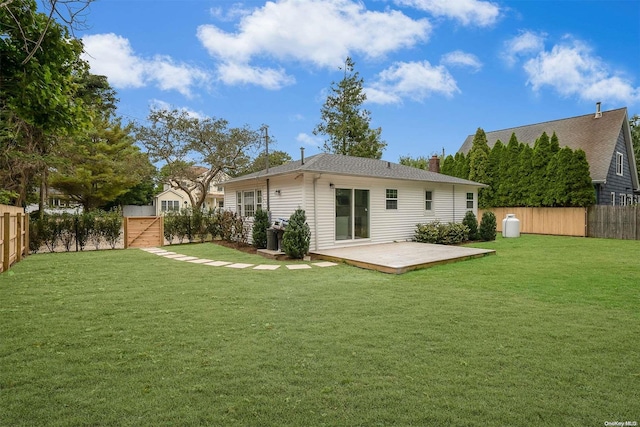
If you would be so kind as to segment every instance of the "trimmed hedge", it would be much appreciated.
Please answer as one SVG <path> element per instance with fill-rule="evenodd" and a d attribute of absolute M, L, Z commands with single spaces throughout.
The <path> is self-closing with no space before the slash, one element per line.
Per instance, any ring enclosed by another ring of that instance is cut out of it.
<path fill-rule="evenodd" d="M 52 253 L 61 245 L 66 251 L 70 251 L 74 248 L 81 251 L 85 249 L 87 244 L 92 244 L 98 250 L 102 244 L 107 243 L 113 250 L 122 237 L 122 216 L 120 210 L 114 210 L 109 212 L 95 211 L 72 214 L 68 213 L 52 214 L 45 214 L 42 219 L 32 216 L 29 229 L 30 237 L 30 251 L 35 254 L 44 246 Z"/>
<path fill-rule="evenodd" d="M 438 220 L 430 223 L 417 225 L 414 237 L 416 242 L 439 244 L 453 245 L 462 243 L 469 240 L 469 228 L 463 224 L 451 222 L 447 224 L 440 223 Z"/>

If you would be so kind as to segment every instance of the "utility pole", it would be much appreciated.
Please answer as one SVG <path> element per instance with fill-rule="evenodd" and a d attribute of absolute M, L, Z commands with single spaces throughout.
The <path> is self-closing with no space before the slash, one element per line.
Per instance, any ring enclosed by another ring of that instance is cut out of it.
<path fill-rule="evenodd" d="M 261 129 L 264 131 L 265 145 L 265 153 L 266 171 L 268 174 L 269 170 L 269 144 L 268 127 L 267 125 L 263 125 Z"/>

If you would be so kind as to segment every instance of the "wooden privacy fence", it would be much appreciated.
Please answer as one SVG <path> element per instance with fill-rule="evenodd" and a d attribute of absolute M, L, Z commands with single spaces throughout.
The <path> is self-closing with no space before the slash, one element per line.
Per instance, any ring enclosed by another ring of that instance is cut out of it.
<path fill-rule="evenodd" d="M 0 205 L 0 272 L 8 270 L 10 266 L 19 261 L 28 254 L 29 242 L 29 218 L 25 213 L 23 208 L 14 207 L 12 206 Z"/>
<path fill-rule="evenodd" d="M 515 214 L 516 218 L 520 221 L 520 233 L 539 234 L 587 237 L 587 208 L 538 208 L 518 207 L 516 208 L 491 208 L 483 210 L 478 209 L 478 217 L 480 220 L 484 211 L 491 211 L 495 214 L 497 223 L 497 231 L 502 233 L 502 220 L 509 214 Z"/>
<path fill-rule="evenodd" d="M 636 206 L 605 206 L 597 205 L 588 208 L 588 236 L 592 237 L 622 239 L 636 240 L 640 240 L 640 207 Z"/>
<path fill-rule="evenodd" d="M 134 247 L 138 248 L 163 246 L 164 242 L 163 217 L 123 217 L 124 233 L 124 248 Z"/>

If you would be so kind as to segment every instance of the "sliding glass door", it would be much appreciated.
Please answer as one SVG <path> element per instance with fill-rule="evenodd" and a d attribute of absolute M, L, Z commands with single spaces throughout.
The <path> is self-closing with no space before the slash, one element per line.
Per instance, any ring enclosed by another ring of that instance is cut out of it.
<path fill-rule="evenodd" d="M 335 240 L 348 240 L 369 238 L 369 190 L 339 188 L 335 190 L 335 211 L 336 215 L 335 230 Z"/>

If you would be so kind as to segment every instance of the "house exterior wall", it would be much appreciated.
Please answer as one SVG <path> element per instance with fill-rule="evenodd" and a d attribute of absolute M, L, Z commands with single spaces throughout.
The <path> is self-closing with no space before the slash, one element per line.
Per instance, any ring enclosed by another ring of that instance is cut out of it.
<path fill-rule="evenodd" d="M 435 183 L 338 176 L 321 176 L 315 183 L 317 206 L 315 211 L 318 217 L 317 230 L 312 230 L 312 235 L 317 237 L 317 242 L 312 238 L 311 249 L 321 249 L 362 244 L 412 240 L 418 223 L 426 223 L 435 221 L 448 222 L 461 222 L 468 210 L 472 210 L 477 215 L 477 187 Z M 335 240 L 336 217 L 335 212 L 335 192 L 337 188 L 369 190 L 369 239 Z M 397 209 L 386 209 L 386 189 L 398 190 Z M 433 195 L 433 211 L 425 211 L 425 193 L 428 189 Z M 314 212 L 313 197 L 307 197 L 306 208 L 307 218 L 313 218 Z M 473 209 L 466 208 L 467 192 L 473 193 Z M 306 179 L 305 194 L 313 195 L 313 183 Z"/>
<path fill-rule="evenodd" d="M 269 184 L 269 202 L 272 222 L 279 218 L 288 219 L 298 206 L 302 207 L 301 203 L 303 192 L 303 181 L 301 176 L 297 180 L 294 175 L 271 178 Z M 267 209 L 267 184 L 265 180 L 258 181 L 251 181 L 241 182 L 225 186 L 224 199 L 224 209 L 239 214 L 238 207 L 237 192 L 254 191 L 261 190 L 263 195 L 262 204 L 263 211 Z M 245 217 L 245 224 L 251 231 L 253 226 L 253 217 Z M 251 233 L 249 233 L 249 243 L 251 243 Z M 307 216 L 308 223 L 311 224 L 309 217 Z"/>
<path fill-rule="evenodd" d="M 596 186 L 598 204 L 603 205 L 612 205 L 612 194 L 614 194 L 615 201 L 615 205 L 618 206 L 623 204 L 622 196 L 624 196 L 624 204 L 628 204 L 629 199 L 633 200 L 633 183 L 631 175 L 632 170 L 629 163 L 632 159 L 628 152 L 623 129 L 621 128 L 614 150 L 612 154 L 605 184 L 601 184 Z M 623 157 L 623 175 L 617 175 L 617 153 L 622 153 Z"/>
<path fill-rule="evenodd" d="M 170 190 L 162 193 L 155 197 L 154 200 L 156 216 L 159 216 L 163 214 L 162 209 L 162 202 L 165 201 L 167 202 L 172 201 L 178 201 L 179 209 L 185 208 L 184 202 L 186 201 L 188 206 L 190 204 L 189 199 L 183 192 L 179 192 L 175 190 Z"/>
<path fill-rule="evenodd" d="M 310 250 L 316 250 L 362 244 L 382 243 L 411 240 L 414 236 L 416 224 L 437 221 L 445 222 L 461 222 L 467 211 L 472 210 L 477 216 L 477 187 L 470 186 L 356 177 L 324 174 L 320 175 L 308 173 L 271 178 L 269 183 L 271 216 L 273 221 L 279 218 L 288 219 L 298 207 L 304 209 L 311 232 Z M 369 238 L 363 239 L 336 240 L 335 235 L 336 223 L 335 192 L 336 188 L 369 190 Z M 266 210 L 266 181 L 253 181 L 228 184 L 225 188 L 225 209 L 237 212 L 236 191 L 263 190 L 263 205 Z M 398 209 L 386 209 L 386 189 L 398 190 Z M 425 211 L 425 193 L 428 189 L 433 195 L 433 210 Z M 473 208 L 467 209 L 467 193 L 473 193 Z M 252 225 L 252 218 L 247 218 L 248 227 Z"/>

